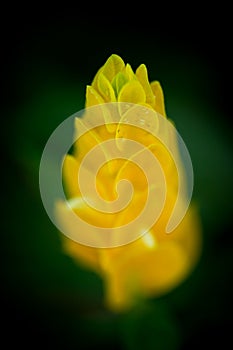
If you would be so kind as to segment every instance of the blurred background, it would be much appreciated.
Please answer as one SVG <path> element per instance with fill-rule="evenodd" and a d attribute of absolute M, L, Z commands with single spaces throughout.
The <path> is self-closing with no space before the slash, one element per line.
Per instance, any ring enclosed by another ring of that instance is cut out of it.
<path fill-rule="evenodd" d="M 132 16 L 130 20 L 118 12 L 116 16 L 90 17 L 84 12 L 53 8 L 52 12 L 39 10 L 36 6 L 33 10 L 6 12 L 6 20 L 2 22 L 2 58 L 3 97 L 1 125 L 2 129 L 1 145 L 2 159 L 1 176 L 3 195 L 2 203 L 3 227 L 1 234 L 2 261 L 1 296 L 4 323 L 11 336 L 7 338 L 9 345 L 15 341 L 26 348 L 32 348 L 36 345 L 68 349 L 92 349 L 97 346 L 114 349 L 144 349 L 173 350 L 200 349 L 216 344 L 223 346 L 230 338 L 230 323 L 232 316 L 232 275 L 233 269 L 232 208 L 232 185 L 233 173 L 232 150 L 232 126 L 230 104 L 231 90 L 228 85 L 231 61 L 227 41 L 228 29 L 220 14 L 218 18 L 196 17 L 193 23 L 188 17 L 165 23 L 158 16 L 141 19 L 142 15 Z M 63 120 L 84 107 L 86 85 L 90 84 L 96 72 L 113 52 L 117 54 L 135 70 L 141 63 L 145 63 L 148 69 L 150 81 L 159 79 L 164 91 L 167 114 L 174 121 L 190 152 L 194 170 L 194 189 L 193 198 L 199 206 L 203 230 L 203 251 L 200 261 L 191 275 L 176 289 L 160 298 L 147 300 L 141 307 L 124 314 L 114 315 L 103 307 L 103 285 L 98 275 L 75 262 L 63 253 L 58 232 L 47 216 L 40 199 L 38 177 L 39 162 L 44 146 L 52 132 Z"/>

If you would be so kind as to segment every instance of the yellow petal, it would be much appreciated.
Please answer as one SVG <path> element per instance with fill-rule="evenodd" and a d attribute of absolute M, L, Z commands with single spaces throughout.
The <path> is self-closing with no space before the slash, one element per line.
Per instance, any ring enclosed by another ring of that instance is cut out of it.
<path fill-rule="evenodd" d="M 100 104 L 104 103 L 104 100 L 98 92 L 91 86 L 87 86 L 86 91 L 86 107 L 91 107 L 91 106 Z"/>
<path fill-rule="evenodd" d="M 55 204 L 55 217 L 61 231 L 65 233 L 67 237 L 74 240 L 75 242 L 79 242 L 84 245 L 84 253 L 81 246 L 74 256 L 76 258 L 81 255 L 85 264 L 85 249 L 86 245 L 99 247 L 106 244 L 108 236 L 101 234 L 101 228 L 113 227 L 112 225 L 108 220 L 110 217 L 106 214 L 103 222 L 103 216 L 96 215 L 96 210 L 93 209 L 87 206 L 86 202 L 81 197 L 73 199 L 68 202 L 57 200 Z M 97 267 L 99 267 L 99 263 Z"/>
<path fill-rule="evenodd" d="M 78 185 L 78 176 L 79 164 L 74 157 L 68 154 L 69 155 L 66 155 L 64 159 L 62 172 L 63 174 L 63 181 L 65 189 L 66 194 L 69 198 L 76 197 L 80 194 L 79 188 Z"/>
<path fill-rule="evenodd" d="M 91 107 L 95 105 L 101 105 L 101 106 L 95 109 L 89 110 L 85 112 L 89 115 L 89 118 L 91 114 L 95 114 L 96 121 L 97 119 L 97 114 L 100 119 L 102 116 L 102 120 L 105 121 L 105 127 L 99 127 L 97 133 L 99 133 L 101 137 L 103 136 L 105 140 L 110 138 L 111 134 L 111 133 L 115 132 L 116 128 L 116 125 L 113 125 L 113 121 L 109 118 L 111 118 L 111 113 L 109 113 L 108 108 L 104 106 L 106 101 L 105 101 L 103 97 L 91 86 L 87 86 L 86 91 L 86 108 Z M 113 97 L 112 98 L 115 99 L 115 95 L 113 96 L 112 87 L 110 87 L 110 91 Z M 107 130 L 108 134 L 106 132 Z"/>
<path fill-rule="evenodd" d="M 156 238 L 159 242 L 166 241 L 175 241 L 182 246 L 187 253 L 189 257 L 190 266 L 193 266 L 196 262 L 201 252 L 202 243 L 201 234 L 202 228 L 201 230 L 201 225 L 200 221 L 199 214 L 196 207 L 192 204 L 189 208 L 186 214 L 180 223 L 172 233 L 167 234 L 163 231 L 156 230 L 156 224 L 153 229 L 155 236 L 156 234 Z M 166 215 L 162 214 L 161 221 L 164 220 L 163 228 L 165 226 L 171 213 Z M 175 202 L 175 197 L 173 202 Z"/>
<path fill-rule="evenodd" d="M 148 183 L 146 177 L 146 176 L 143 171 L 134 161 L 133 156 L 132 159 L 125 161 L 124 162 L 119 170 L 115 180 L 117 184 L 120 180 L 126 179 L 131 183 L 134 188 L 134 191 L 142 191 L 148 188 Z"/>
<path fill-rule="evenodd" d="M 146 252 L 140 259 L 131 260 L 133 264 L 137 264 L 136 275 L 143 291 L 143 294 L 148 295 L 152 294 L 157 295 L 164 293 L 170 290 L 176 286 L 185 276 L 189 269 L 189 261 L 188 256 L 182 248 L 175 241 L 170 241 L 159 245 L 157 249 L 154 253 L 150 251 Z"/>
<path fill-rule="evenodd" d="M 62 171 L 62 175 L 64 186 L 65 191 L 67 198 L 76 198 L 81 196 L 78 180 L 78 176 L 80 167 L 80 161 L 68 154 L 64 159 Z M 108 200 L 115 200 L 117 195 L 115 190 L 114 183 L 115 175 L 109 172 L 109 168 L 107 163 L 105 163 L 105 166 L 101 168 L 97 174 L 96 181 L 96 187 L 98 192 L 103 199 Z M 88 194 L 88 186 L 86 191 Z"/>
<path fill-rule="evenodd" d="M 125 102 L 137 104 L 144 103 L 146 102 L 146 95 L 144 90 L 140 83 L 136 80 L 132 80 L 130 81 L 124 85 L 120 92 L 118 96 L 118 102 Z"/>
<path fill-rule="evenodd" d="M 98 171 L 96 178 L 96 187 L 99 194 L 103 199 L 109 201 L 113 201 L 117 199 L 118 195 L 116 186 L 115 181 L 115 179 L 119 170 L 123 165 L 125 161 L 121 159 L 113 159 L 109 161 L 107 161 L 102 165 Z"/>
<path fill-rule="evenodd" d="M 97 244 L 98 247 L 106 243 L 107 236 L 99 235 L 98 228 L 102 229 L 103 228 L 110 228 L 114 227 L 114 225 L 116 214 L 114 213 L 106 213 L 97 209 L 93 206 L 88 205 L 86 201 L 92 199 L 85 195 L 85 197 L 80 196 L 75 198 L 73 198 L 68 201 L 64 201 L 58 200 L 55 204 L 55 213 L 58 224 L 62 231 L 66 233 L 67 236 L 72 237 L 75 241 L 87 243 L 87 245 Z"/>
<path fill-rule="evenodd" d="M 98 77 L 97 86 L 98 84 L 98 90 L 105 102 L 116 102 L 116 99 L 114 90 L 111 84 L 108 79 L 107 79 L 103 73 L 100 73 Z"/>
<path fill-rule="evenodd" d="M 109 81 L 111 83 L 113 79 L 118 72 L 122 71 L 125 65 L 124 62 L 121 57 L 115 54 L 112 54 L 107 60 L 103 67 L 103 71 L 102 72 Z"/>
<path fill-rule="evenodd" d="M 155 81 L 150 84 L 152 90 L 155 97 L 155 107 L 154 107 L 157 112 L 164 116 L 166 116 L 164 101 L 164 97 L 162 88 L 159 82 L 157 81 Z"/>
<path fill-rule="evenodd" d="M 166 242 L 160 245 L 156 245 L 150 249 L 143 243 L 143 237 L 137 241 L 137 245 L 141 244 L 141 248 L 136 249 L 134 242 L 128 245 L 127 253 L 121 255 L 113 269 L 106 274 L 106 282 L 107 286 L 106 293 L 106 302 L 108 306 L 115 311 L 122 311 L 128 309 L 136 302 L 139 295 L 146 297 L 159 295 L 167 292 L 174 288 L 186 275 L 189 268 L 188 256 L 182 248 L 175 242 Z"/>
<path fill-rule="evenodd" d="M 98 86 L 97 82 L 100 74 L 103 73 L 105 76 L 109 81 L 111 83 L 115 75 L 119 72 L 123 70 L 125 65 L 123 59 L 122 61 L 121 57 L 115 54 L 112 54 L 107 60 L 105 64 L 98 70 L 93 80 L 91 85 L 97 90 L 98 90 Z"/>
<path fill-rule="evenodd" d="M 119 72 L 114 78 L 112 84 L 113 87 L 115 91 L 117 97 L 119 93 L 124 85 L 128 82 L 128 78 L 125 76 L 127 75 L 121 72 Z"/>
<path fill-rule="evenodd" d="M 136 73 L 136 75 L 138 79 L 145 91 L 146 95 L 146 102 L 153 107 L 155 106 L 155 97 L 152 90 L 148 80 L 148 75 L 146 66 L 143 64 L 142 64 L 137 68 Z"/>
<path fill-rule="evenodd" d="M 131 65 L 127 63 L 125 67 L 124 72 L 128 79 L 129 80 L 137 79 L 136 78 L 135 73 L 133 71 Z"/>
<path fill-rule="evenodd" d="M 102 74 L 103 68 L 102 66 L 97 72 L 91 84 L 92 87 L 97 91 L 98 91 L 98 83 L 97 85 L 99 75 L 100 75 L 101 72 Z"/>
<path fill-rule="evenodd" d="M 81 198 L 77 198 L 77 205 L 74 205 L 73 211 L 84 221 L 85 221 L 91 225 L 99 227 L 108 228 L 114 227 L 114 223 L 116 218 L 116 214 L 114 213 L 106 213 L 94 208 L 87 205 L 85 201 L 80 197 Z"/>
<path fill-rule="evenodd" d="M 174 160 L 169 151 L 164 144 L 150 133 L 138 127 L 121 123 L 119 123 L 117 129 L 116 133 L 116 137 L 119 141 L 123 138 L 129 139 L 137 142 L 141 144 L 147 148 L 151 151 L 162 168 L 167 182 L 168 180 L 168 187 L 170 183 L 177 184 L 177 173 L 176 166 Z"/>
<path fill-rule="evenodd" d="M 147 190 L 139 192 L 140 191 L 134 192 L 132 198 L 128 198 L 130 199 L 128 206 L 123 210 L 118 213 L 115 218 L 114 223 L 115 227 L 118 227 L 129 224 L 139 216 L 142 212 L 145 206 L 145 205 L 148 195 Z M 143 233 L 142 232 L 138 232 L 138 236 L 139 236 Z"/>
<path fill-rule="evenodd" d="M 155 143 L 156 143 L 156 138 L 150 133 L 139 127 L 132 125 L 127 125 L 127 124 L 123 122 L 122 124 L 121 121 L 118 125 L 116 132 L 116 138 L 120 140 L 122 138 L 124 138 L 138 142 L 142 144 L 147 147 Z"/>
<path fill-rule="evenodd" d="M 94 147 L 103 141 L 101 139 L 99 136 L 95 131 L 95 129 L 90 129 L 92 130 L 88 131 L 79 137 L 73 146 L 73 153 L 75 158 L 81 163 L 81 161 L 86 154 Z"/>
<path fill-rule="evenodd" d="M 108 115 L 105 110 L 106 104 L 102 104 L 96 109 L 95 107 L 86 110 L 90 121 L 92 117 L 97 117 L 101 121 L 101 125 L 96 127 L 90 128 L 91 126 L 90 124 L 86 124 L 85 121 L 83 122 L 84 119 L 80 118 L 75 118 L 75 131 L 74 140 L 76 140 L 73 145 L 73 154 L 78 161 L 79 159 L 79 163 L 87 153 L 98 144 L 102 144 L 104 141 L 114 137 L 117 125 L 113 123 L 108 125 L 106 120 Z M 103 147 L 103 152 L 106 154 L 107 149 Z M 108 126 L 111 125 L 111 131 L 110 133 Z"/>

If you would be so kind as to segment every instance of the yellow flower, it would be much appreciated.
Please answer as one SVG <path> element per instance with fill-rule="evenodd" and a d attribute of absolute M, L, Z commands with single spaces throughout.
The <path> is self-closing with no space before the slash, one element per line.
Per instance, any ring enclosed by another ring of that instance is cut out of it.
<path fill-rule="evenodd" d="M 125 310 L 131 307 L 141 298 L 158 296 L 171 290 L 184 280 L 192 270 L 199 256 L 200 250 L 200 228 L 199 217 L 194 207 L 190 206 L 182 221 L 171 234 L 166 234 L 165 229 L 172 212 L 178 193 L 178 179 L 176 166 L 165 146 L 149 133 L 135 126 L 115 123 L 110 127 L 102 125 L 86 133 L 79 138 L 74 145 L 72 155 L 66 155 L 63 165 L 63 178 L 66 195 L 69 200 L 75 199 L 73 209 L 79 217 L 93 225 L 109 228 L 127 224 L 141 213 L 148 194 L 146 179 L 141 169 L 130 160 L 122 159 L 114 159 L 100 168 L 96 184 L 98 191 L 103 198 L 109 201 L 116 200 L 115 185 L 122 179 L 129 179 L 134 187 L 134 194 L 130 203 L 124 210 L 117 213 L 105 213 L 92 208 L 79 198 L 83 197 L 77 181 L 77 174 L 84 156 L 96 145 L 104 141 L 122 137 L 139 142 L 153 153 L 159 161 L 163 169 L 167 185 L 167 194 L 162 213 L 154 225 L 142 236 L 130 243 L 112 248 L 95 248 L 78 243 L 64 236 L 63 245 L 65 252 L 78 262 L 84 264 L 98 273 L 103 279 L 105 290 L 105 303 L 112 310 L 118 311 Z M 86 108 L 113 102 L 136 104 L 157 112 L 166 118 L 163 92 L 160 84 L 156 81 L 149 83 L 146 66 L 142 64 L 134 72 L 129 64 L 125 64 L 123 60 L 117 55 L 113 54 L 99 70 L 94 78 L 92 84 L 86 88 Z M 64 221 L 68 226 L 68 222 L 64 217 Z M 173 135 L 167 135 L 172 139 Z M 64 215 L 60 212 L 60 216 Z"/>
<path fill-rule="evenodd" d="M 149 84 L 147 70 L 146 66 L 142 63 L 137 69 L 135 74 L 129 64 L 125 65 L 123 60 L 117 55 L 113 54 L 99 70 L 94 78 L 91 86 L 87 86 L 86 95 L 86 107 L 108 102 L 128 102 L 136 104 L 141 104 L 154 109 L 160 114 L 165 116 L 164 100 L 162 88 L 157 80 Z"/>

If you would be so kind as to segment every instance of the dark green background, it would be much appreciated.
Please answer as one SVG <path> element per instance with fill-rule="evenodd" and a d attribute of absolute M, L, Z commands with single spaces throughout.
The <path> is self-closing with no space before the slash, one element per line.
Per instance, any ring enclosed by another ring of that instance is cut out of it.
<path fill-rule="evenodd" d="M 230 324 L 232 312 L 232 254 L 233 250 L 232 229 L 232 178 L 233 174 L 232 151 L 232 128 L 230 104 L 231 90 L 228 85 L 231 59 L 229 55 L 228 29 L 221 17 L 205 20 L 205 15 L 190 22 L 190 17 L 178 18 L 173 22 L 158 20 L 158 13 L 148 18 L 139 13 L 131 17 L 118 11 L 118 16 L 103 16 L 89 17 L 87 12 L 62 10 L 40 11 L 36 8 L 27 12 L 8 11 L 2 25 L 2 74 L 4 85 L 1 123 L 3 132 L 1 139 L 2 162 L 1 173 L 3 226 L 1 243 L 2 273 L 1 284 L 4 331 L 9 345 L 14 343 L 32 349 L 37 345 L 41 348 L 92 349 L 98 346 L 111 349 L 138 349 L 179 350 L 208 348 L 213 345 L 223 346 L 230 338 Z M 150 80 L 160 80 L 164 90 L 167 113 L 174 121 L 188 148 L 193 162 L 195 180 L 193 197 L 199 206 L 203 229 L 204 247 L 200 262 L 191 276 L 172 292 L 158 299 L 150 299 L 138 308 L 126 314 L 114 315 L 105 309 L 102 302 L 103 286 L 99 277 L 84 267 L 76 265 L 71 259 L 63 254 L 59 234 L 45 213 L 39 194 L 38 171 L 41 154 L 48 138 L 55 128 L 66 118 L 84 107 L 85 86 L 91 82 L 97 70 L 113 52 L 118 54 L 135 69 L 143 62 L 147 65 Z"/>

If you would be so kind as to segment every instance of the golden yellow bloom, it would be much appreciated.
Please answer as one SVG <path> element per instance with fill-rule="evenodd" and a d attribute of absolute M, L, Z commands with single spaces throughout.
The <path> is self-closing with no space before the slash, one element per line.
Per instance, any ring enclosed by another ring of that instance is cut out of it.
<path fill-rule="evenodd" d="M 106 306 L 115 311 L 125 310 L 135 304 L 138 299 L 145 297 L 153 297 L 166 293 L 176 287 L 190 272 L 197 261 L 200 250 L 200 227 L 198 215 L 194 207 L 190 206 L 184 218 L 171 234 L 167 234 L 165 230 L 175 204 L 178 193 L 178 178 L 176 166 L 170 154 L 162 143 L 148 132 L 135 126 L 118 123 L 109 126 L 107 123 L 83 134 L 74 145 L 72 155 L 66 155 L 63 165 L 63 179 L 67 198 L 74 201 L 73 210 L 79 217 L 93 225 L 107 228 L 125 225 L 139 215 L 147 199 L 148 193 L 148 183 L 143 171 L 130 159 L 113 159 L 99 169 L 96 185 L 99 193 L 105 200 L 112 201 L 116 200 L 116 184 L 123 179 L 127 179 L 134 185 L 134 193 L 131 201 L 125 209 L 116 213 L 105 213 L 92 208 L 83 201 L 77 178 L 80 165 L 86 154 L 96 145 L 107 140 L 125 138 L 139 142 L 153 153 L 161 164 L 167 184 L 167 194 L 162 213 L 154 225 L 142 236 L 128 244 L 110 248 L 98 248 L 86 246 L 64 237 L 63 242 L 64 250 L 79 263 L 83 263 L 101 275 L 104 281 Z M 161 86 L 157 81 L 149 83 L 146 66 L 142 64 L 137 68 L 136 72 L 117 55 L 111 55 L 104 65 L 100 68 L 86 92 L 86 108 L 113 102 L 136 104 L 157 112 L 166 118 L 163 93 Z M 168 135 L 169 142 L 176 142 L 173 135 Z"/>

